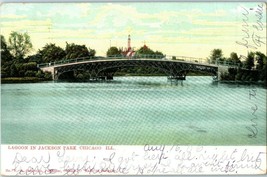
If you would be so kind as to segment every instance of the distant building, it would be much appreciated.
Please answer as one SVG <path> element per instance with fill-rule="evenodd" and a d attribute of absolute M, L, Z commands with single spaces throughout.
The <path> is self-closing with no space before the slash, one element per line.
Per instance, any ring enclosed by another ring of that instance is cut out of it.
<path fill-rule="evenodd" d="M 122 51 L 122 55 L 127 57 L 131 57 L 135 55 L 135 51 L 134 50 L 131 46 L 131 39 L 129 34 L 128 37 L 128 47 L 124 49 L 126 50 Z"/>

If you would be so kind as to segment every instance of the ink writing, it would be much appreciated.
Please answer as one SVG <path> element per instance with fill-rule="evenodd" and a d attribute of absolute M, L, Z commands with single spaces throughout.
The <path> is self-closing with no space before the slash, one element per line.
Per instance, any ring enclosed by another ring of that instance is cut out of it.
<path fill-rule="evenodd" d="M 207 174 L 233 174 L 242 173 L 242 171 L 253 171 L 256 173 L 260 173 L 264 172 L 266 163 L 266 149 L 258 147 L 254 148 L 246 147 L 216 147 L 188 146 L 148 145 L 142 146 L 138 146 L 125 150 L 124 146 L 117 146 L 112 150 L 107 150 L 103 147 L 98 150 L 90 150 L 80 153 L 79 146 L 69 149 L 63 147 L 58 150 L 32 150 L 36 153 L 26 153 L 23 151 L 13 150 L 14 152 L 11 160 L 8 162 L 11 168 L 5 168 L 6 173 L 14 175 L 33 175 L 37 176 L 44 175 L 106 175 L 110 174 L 117 175 L 151 175 L 156 174 L 160 175 L 191 174 L 196 174 L 200 175 Z"/>
<path fill-rule="evenodd" d="M 264 37 L 259 33 L 263 31 L 263 28 L 264 26 L 262 21 L 263 17 L 263 12 L 264 4 L 262 3 L 263 4 L 258 4 L 256 8 L 247 8 L 242 6 L 240 7 L 242 10 L 242 32 L 243 36 L 241 41 L 236 41 L 237 44 L 244 47 L 248 50 L 256 50 L 263 45 L 265 45 L 264 38 Z M 252 22 L 251 18 L 254 18 L 252 19 L 256 18 L 256 20 Z M 251 13 L 253 13 L 252 17 L 251 17 Z"/>

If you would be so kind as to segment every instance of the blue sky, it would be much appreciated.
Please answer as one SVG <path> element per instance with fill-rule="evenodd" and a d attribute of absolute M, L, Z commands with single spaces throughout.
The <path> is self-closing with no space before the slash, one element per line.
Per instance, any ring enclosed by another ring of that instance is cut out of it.
<path fill-rule="evenodd" d="M 168 55 L 200 57 L 205 58 L 209 56 L 212 49 L 219 48 L 223 50 L 225 56 L 228 57 L 231 52 L 236 52 L 240 55 L 246 55 L 247 49 L 243 46 L 236 44 L 236 41 L 241 41 L 245 35 L 242 31 L 243 27 L 244 10 L 241 8 L 254 9 L 250 11 L 248 25 L 251 34 L 253 31 L 252 26 L 255 24 L 257 19 L 255 15 L 256 7 L 261 3 L 173 3 L 153 3 L 148 3 L 23 3 L 7 3 L 1 5 L 1 33 L 7 39 L 11 31 L 26 32 L 30 35 L 34 48 L 33 53 L 44 46 L 47 43 L 55 43 L 64 48 L 66 43 L 84 44 L 88 47 L 96 49 L 98 55 L 105 55 L 106 52 L 110 45 L 120 47 L 127 47 L 127 35 L 131 33 L 132 41 L 132 46 L 137 49 L 144 45 L 144 40 L 148 46 L 154 50 L 158 50 Z M 266 7 L 264 7 L 262 23 L 265 29 L 257 33 L 266 44 Z M 257 50 L 266 53 L 266 45 L 261 45 Z"/>

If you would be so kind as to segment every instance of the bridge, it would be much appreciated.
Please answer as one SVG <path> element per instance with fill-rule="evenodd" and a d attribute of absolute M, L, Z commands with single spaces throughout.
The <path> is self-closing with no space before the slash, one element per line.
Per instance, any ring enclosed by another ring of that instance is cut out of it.
<path fill-rule="evenodd" d="M 38 66 L 42 71 L 47 72 L 51 72 L 53 80 L 58 80 L 62 74 L 67 73 L 72 73 L 72 74 L 76 71 L 88 71 L 90 75 L 90 80 L 107 79 L 113 79 L 115 72 L 122 68 L 133 67 L 139 66 L 137 67 L 155 68 L 164 72 L 169 79 L 181 80 L 185 80 L 186 76 L 189 71 L 196 71 L 208 73 L 212 76 L 214 80 L 220 80 L 220 72 L 228 72 L 228 67 L 236 67 L 238 66 L 231 63 L 222 62 L 210 63 L 205 59 L 189 57 L 179 56 L 173 56 L 151 55 L 138 55 L 131 57 L 120 56 L 100 57 L 87 57 L 71 59 L 67 60 L 63 60 L 50 63 L 39 64 Z"/>

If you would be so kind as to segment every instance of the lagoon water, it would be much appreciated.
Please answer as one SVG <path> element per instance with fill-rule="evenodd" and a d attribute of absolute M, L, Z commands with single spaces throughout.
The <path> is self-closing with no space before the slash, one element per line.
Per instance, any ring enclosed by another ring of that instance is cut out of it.
<path fill-rule="evenodd" d="M 2 144 L 112 144 L 133 145 L 156 144 L 207 145 L 266 145 L 266 89 L 258 86 L 212 83 L 212 78 L 205 76 L 192 76 L 177 84 L 168 82 L 166 77 L 117 77 L 111 82 L 86 83 L 52 82 L 45 83 L 7 84 L 1 84 L 1 127 Z M 254 112 L 257 132 L 256 138 L 249 137 L 250 132 L 246 127 L 252 127 L 253 112 L 251 108 L 257 106 L 258 109 Z M 255 97 L 248 98 L 250 92 L 256 93 Z"/>

